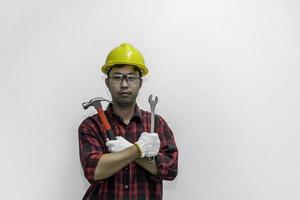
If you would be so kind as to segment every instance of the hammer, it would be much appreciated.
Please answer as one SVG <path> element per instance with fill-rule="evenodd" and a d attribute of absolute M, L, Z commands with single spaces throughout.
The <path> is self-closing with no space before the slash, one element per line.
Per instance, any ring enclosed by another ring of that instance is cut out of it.
<path fill-rule="evenodd" d="M 107 134 L 109 139 L 111 140 L 115 140 L 116 138 L 111 128 L 110 124 L 109 124 L 104 112 L 102 108 L 101 101 L 104 101 L 111 102 L 101 97 L 97 97 L 92 99 L 88 102 L 86 102 L 82 103 L 83 108 L 86 109 L 90 107 L 91 106 L 93 106 L 96 110 L 101 121 Z"/>

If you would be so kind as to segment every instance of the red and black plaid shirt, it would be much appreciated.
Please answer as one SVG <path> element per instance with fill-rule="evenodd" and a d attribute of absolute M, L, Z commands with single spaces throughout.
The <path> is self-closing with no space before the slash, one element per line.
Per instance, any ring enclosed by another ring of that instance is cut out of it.
<path fill-rule="evenodd" d="M 162 184 L 162 180 L 173 180 L 177 174 L 178 152 L 173 133 L 161 116 L 155 114 L 155 132 L 158 133 L 161 143 L 160 150 L 155 160 L 158 168 L 158 175 L 152 175 L 134 162 L 133 162 L 112 176 L 104 180 L 94 181 L 94 175 L 95 169 L 100 158 L 105 153 L 109 153 L 105 143 L 107 138 L 102 125 L 99 121 L 98 115 L 93 115 L 83 121 L 79 128 L 79 136 L 80 158 L 85 176 L 91 184 L 83 199 L 86 200 L 161 200 L 163 191 Z M 140 109 L 136 106 L 134 115 L 129 124 L 127 126 L 120 117 L 113 113 L 112 105 L 110 104 L 105 112 L 107 118 L 116 136 L 122 136 L 130 142 L 133 143 L 138 140 L 142 132 L 150 132 L 151 113 Z"/>

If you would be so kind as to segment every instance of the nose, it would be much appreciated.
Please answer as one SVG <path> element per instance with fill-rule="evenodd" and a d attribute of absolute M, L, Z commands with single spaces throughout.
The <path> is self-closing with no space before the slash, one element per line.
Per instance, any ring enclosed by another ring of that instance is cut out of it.
<path fill-rule="evenodd" d="M 121 81 L 121 88 L 128 88 L 128 84 L 126 78 L 123 78 Z"/>

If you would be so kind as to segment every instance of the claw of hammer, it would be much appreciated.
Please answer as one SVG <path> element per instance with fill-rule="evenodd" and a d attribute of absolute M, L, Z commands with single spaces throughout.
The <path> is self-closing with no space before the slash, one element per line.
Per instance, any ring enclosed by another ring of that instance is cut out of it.
<path fill-rule="evenodd" d="M 82 103 L 83 108 L 86 109 L 90 107 L 90 106 L 94 106 L 95 108 L 95 109 L 103 107 L 101 105 L 101 101 L 105 101 L 110 102 L 110 101 L 104 98 L 100 97 L 97 97 L 92 99 L 88 102 L 86 102 Z"/>

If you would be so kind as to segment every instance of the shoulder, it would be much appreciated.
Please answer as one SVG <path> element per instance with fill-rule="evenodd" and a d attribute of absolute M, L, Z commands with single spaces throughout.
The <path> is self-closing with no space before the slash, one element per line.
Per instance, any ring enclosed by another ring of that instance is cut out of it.
<path fill-rule="evenodd" d="M 142 119 L 152 120 L 151 119 L 151 112 L 140 109 L 140 111 Z M 167 124 L 166 120 L 159 114 L 155 113 L 155 121 L 162 124 Z"/>
<path fill-rule="evenodd" d="M 99 124 L 97 117 L 98 119 L 98 115 L 97 114 L 93 114 L 95 115 L 90 116 L 83 120 L 79 126 L 78 131 L 83 132 L 88 132 L 93 131 L 91 132 L 96 132 L 99 126 L 98 122 Z"/>
<path fill-rule="evenodd" d="M 146 118 L 151 117 L 151 113 L 142 109 L 139 109 L 141 117 L 144 118 Z"/>

